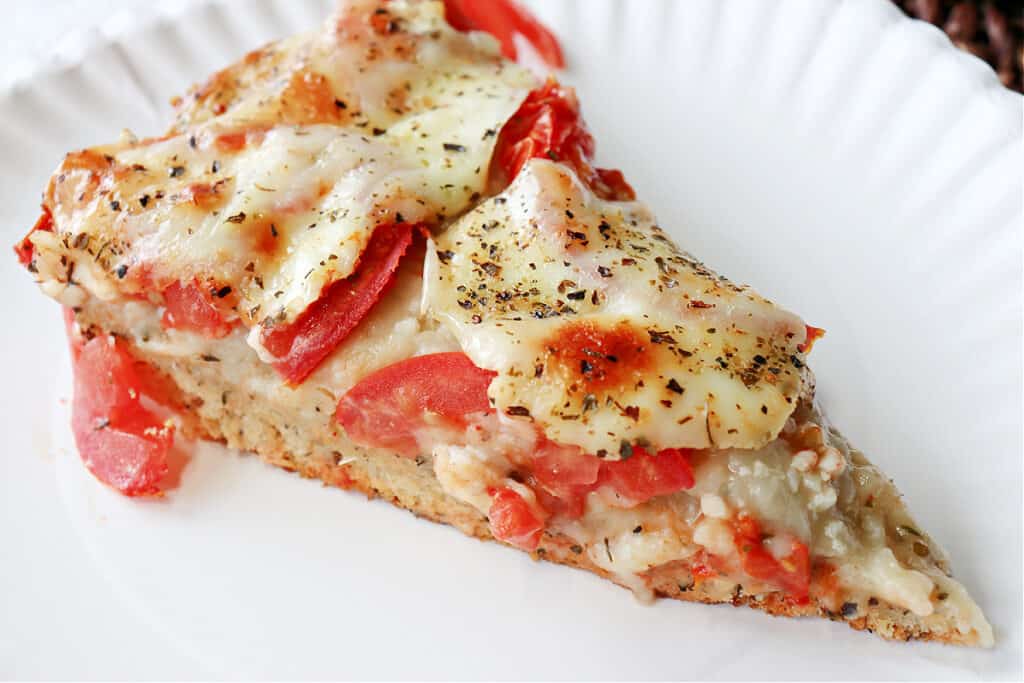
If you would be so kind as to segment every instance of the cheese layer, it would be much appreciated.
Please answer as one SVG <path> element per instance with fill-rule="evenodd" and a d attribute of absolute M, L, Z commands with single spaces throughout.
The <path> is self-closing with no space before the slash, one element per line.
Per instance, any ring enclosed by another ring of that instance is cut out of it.
<path fill-rule="evenodd" d="M 643 204 L 602 201 L 589 192 L 565 166 L 537 158 L 529 163 L 506 191 L 480 205 L 441 234 L 427 256 L 425 309 L 446 323 L 475 364 L 499 373 L 489 390 L 499 412 L 537 422 L 551 439 L 607 457 L 627 456 L 633 443 L 657 447 L 760 447 L 775 438 L 791 414 L 803 385 L 803 355 L 797 348 L 805 339 L 805 326 L 798 317 L 718 275 L 672 243 Z"/>
<path fill-rule="evenodd" d="M 107 299 L 126 294 L 155 294 L 172 281 L 196 279 L 213 291 L 224 292 L 244 323 L 269 325 L 291 321 L 319 297 L 325 286 L 352 273 L 375 226 L 389 222 L 422 222 L 435 225 L 466 210 L 483 193 L 497 133 L 536 82 L 527 71 L 500 57 L 493 40 L 484 35 L 457 33 L 444 21 L 441 2 L 365 2 L 350 2 L 317 33 L 296 37 L 255 52 L 193 92 L 182 109 L 177 128 L 164 138 L 126 141 L 69 154 L 53 178 L 44 198 L 58 232 L 35 235 L 42 278 L 67 282 L 77 270 L 94 294 Z"/>

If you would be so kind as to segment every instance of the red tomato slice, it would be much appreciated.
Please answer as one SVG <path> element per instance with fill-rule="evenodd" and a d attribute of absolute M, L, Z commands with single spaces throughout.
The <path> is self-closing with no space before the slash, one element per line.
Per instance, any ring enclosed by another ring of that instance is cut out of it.
<path fill-rule="evenodd" d="M 760 526 L 756 520 L 746 515 L 740 515 L 734 522 L 734 542 L 738 550 L 743 571 L 751 577 L 777 586 L 799 603 L 808 600 L 810 576 L 810 564 L 808 547 L 796 539 L 791 540 L 791 552 L 781 559 L 777 558 L 764 546 Z"/>
<path fill-rule="evenodd" d="M 681 449 L 665 449 L 654 455 L 649 454 L 642 448 L 634 446 L 632 456 L 624 460 L 601 462 L 601 483 L 610 486 L 614 491 L 634 505 L 642 503 L 656 496 L 665 495 L 692 488 L 694 484 L 694 475 L 685 451 Z"/>
<path fill-rule="evenodd" d="M 76 427 L 74 432 L 78 449 L 85 465 L 96 478 L 127 496 L 133 497 L 159 494 L 161 490 L 159 485 L 169 471 L 168 452 L 173 442 L 173 429 L 150 424 L 147 420 L 143 419 L 135 423 L 129 423 L 121 427 L 110 425 L 101 429 L 90 427 Z"/>
<path fill-rule="evenodd" d="M 530 43 L 545 62 L 553 68 L 560 69 L 565 67 L 563 54 L 557 38 L 528 12 L 511 0 L 445 0 L 445 9 L 446 19 L 453 28 L 460 31 L 478 30 L 488 32 L 499 41 L 503 56 L 515 60 L 517 56 L 514 37 L 517 32 Z"/>
<path fill-rule="evenodd" d="M 539 483 L 556 495 L 565 490 L 572 490 L 576 487 L 594 485 L 597 481 L 602 461 L 594 456 L 584 454 L 575 448 L 560 447 L 553 444 L 543 445 L 530 466 Z"/>
<path fill-rule="evenodd" d="M 596 487 L 600 471 L 601 462 L 597 457 L 584 454 L 577 449 L 557 446 L 549 443 L 542 446 L 530 464 L 531 477 L 529 483 L 536 494 L 538 501 L 545 510 L 553 515 L 576 519 L 583 515 L 587 495 Z"/>
<path fill-rule="evenodd" d="M 492 501 L 488 516 L 491 531 L 495 538 L 531 552 L 537 548 L 544 528 L 544 521 L 529 503 L 513 490 L 505 486 L 492 492 Z"/>
<path fill-rule="evenodd" d="M 225 321 L 219 310 L 195 281 L 184 285 L 177 281 L 163 291 L 165 310 L 161 323 L 164 327 L 183 329 L 199 333 L 212 338 L 221 338 L 229 334 L 233 327 L 231 323 Z"/>
<path fill-rule="evenodd" d="M 337 407 L 336 418 L 353 441 L 362 445 L 390 449 L 402 455 L 414 457 L 420 452 L 415 437 L 416 430 L 427 425 L 427 420 L 440 420 L 458 427 L 464 427 L 466 414 L 492 411 L 487 395 L 487 388 L 496 373 L 476 367 L 464 353 L 450 352 L 413 357 L 385 367 L 365 377 L 342 397 Z"/>
<path fill-rule="evenodd" d="M 504 124 L 498 139 L 491 167 L 491 179 L 499 187 L 505 187 L 513 180 L 527 161 L 532 158 L 546 158 L 561 162 L 573 168 L 580 179 L 600 197 L 611 200 L 634 200 L 635 194 L 620 172 L 592 167 L 595 144 L 582 118 L 578 101 L 572 89 L 562 87 L 553 79 L 549 79 L 542 87 L 531 92 L 514 115 Z"/>
<path fill-rule="evenodd" d="M 96 478 L 128 496 L 152 495 L 159 493 L 159 484 L 169 470 L 167 455 L 174 433 L 140 403 L 141 384 L 134 370 L 134 360 L 120 342 L 107 336 L 94 338 L 81 347 L 74 362 L 75 384 L 72 408 L 72 428 L 82 461 Z M 72 356 L 78 343 L 72 339 Z"/>
<path fill-rule="evenodd" d="M 401 258 L 412 242 L 413 226 L 403 223 L 381 225 L 376 228 L 360 259 L 354 274 L 327 287 L 321 297 L 289 325 L 269 328 L 262 333 L 261 340 L 264 347 L 277 359 L 272 365 L 290 384 L 299 384 L 351 333 L 372 308 L 393 281 Z"/>
<path fill-rule="evenodd" d="M 45 231 L 52 232 L 54 228 L 51 212 L 44 206 L 43 212 L 37 221 L 25 237 L 14 246 L 14 250 L 17 256 L 19 263 L 23 266 L 27 266 L 31 263 L 34 253 L 34 245 L 29 239 L 31 235 L 37 231 Z"/>

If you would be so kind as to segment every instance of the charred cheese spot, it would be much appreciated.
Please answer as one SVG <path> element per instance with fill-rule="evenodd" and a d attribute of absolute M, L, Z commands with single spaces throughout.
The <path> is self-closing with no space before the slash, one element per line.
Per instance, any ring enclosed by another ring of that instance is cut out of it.
<path fill-rule="evenodd" d="M 307 125 L 319 123 L 338 123 L 348 118 L 348 110 L 338 107 L 335 103 L 336 98 L 334 89 L 325 75 L 310 70 L 302 69 L 293 74 L 287 86 L 281 93 L 280 123 L 297 125 Z"/>
<path fill-rule="evenodd" d="M 281 220 L 272 216 L 257 216 L 247 223 L 242 233 L 249 244 L 249 248 L 258 260 L 269 259 L 274 259 L 279 253 L 284 251 L 287 244 L 287 236 L 282 236 L 276 224 Z"/>
<path fill-rule="evenodd" d="M 591 321 L 583 320 L 571 322 L 559 328 L 555 335 L 544 343 L 549 354 L 548 365 L 549 370 L 561 373 L 569 387 L 578 387 L 570 393 L 604 393 L 632 387 L 637 381 L 641 381 L 652 361 L 646 341 L 639 331 L 628 322 L 621 322 L 609 328 L 603 327 Z"/>

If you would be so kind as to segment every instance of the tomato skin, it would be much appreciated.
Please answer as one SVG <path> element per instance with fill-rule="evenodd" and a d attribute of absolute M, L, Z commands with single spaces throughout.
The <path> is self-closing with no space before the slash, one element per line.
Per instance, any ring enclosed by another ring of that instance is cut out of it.
<path fill-rule="evenodd" d="M 352 275 L 327 286 L 319 299 L 310 306 L 290 325 L 267 328 L 261 333 L 261 342 L 266 350 L 276 358 L 272 365 L 285 380 L 294 385 L 301 383 L 356 327 L 369 312 L 394 280 L 400 260 L 412 242 L 414 225 L 403 223 L 379 225 L 374 231 Z"/>
<path fill-rule="evenodd" d="M 415 457 L 420 451 L 415 438 L 415 431 L 425 425 L 424 416 L 428 412 L 445 422 L 457 427 L 465 427 L 465 415 L 493 411 L 486 391 L 496 373 L 479 368 L 462 352 L 447 352 L 413 357 L 385 367 L 365 377 L 344 395 L 339 402 L 335 416 L 350 438 L 361 445 L 389 449 L 408 457 Z"/>
<path fill-rule="evenodd" d="M 164 424 L 141 404 L 142 384 L 134 368 L 134 360 L 119 340 L 109 336 L 98 336 L 85 343 L 72 337 L 71 342 L 75 378 L 72 408 L 72 428 L 82 461 L 97 479 L 128 496 L 156 495 L 160 492 L 159 484 L 170 470 L 167 455 L 173 440 L 173 430 Z"/>
<path fill-rule="evenodd" d="M 27 267 L 31 264 L 34 254 L 34 246 L 30 239 L 31 235 L 37 231 L 52 232 L 54 229 L 52 215 L 47 207 L 43 207 L 43 212 L 28 233 L 14 246 L 14 250 L 20 264 Z"/>
<path fill-rule="evenodd" d="M 601 463 L 601 484 L 609 486 L 632 506 L 642 503 L 656 496 L 667 495 L 692 488 L 694 484 L 694 475 L 687 456 L 687 451 L 683 449 L 664 449 L 653 455 L 648 454 L 643 448 L 634 447 L 632 456 L 624 460 Z"/>
<path fill-rule="evenodd" d="M 805 603 L 809 599 L 810 567 L 809 551 L 806 545 L 796 539 L 792 539 L 790 553 L 781 559 L 775 557 L 763 544 L 761 528 L 757 521 L 748 515 L 741 514 L 734 521 L 734 540 L 744 572 L 751 577 L 774 585 L 786 592 L 789 597 L 799 604 Z"/>
<path fill-rule="evenodd" d="M 491 531 L 495 538 L 531 552 L 537 548 L 544 528 L 544 520 L 526 500 L 511 488 L 503 487 L 491 491 L 492 501 L 488 516 Z"/>
<path fill-rule="evenodd" d="M 514 37 L 517 32 L 531 44 L 546 63 L 553 68 L 560 69 L 565 67 L 564 57 L 558 41 L 553 34 L 530 14 L 511 0 L 445 0 L 445 11 L 446 19 L 453 28 L 460 31 L 481 30 L 489 33 L 497 39 L 501 46 L 502 55 L 514 61 L 518 57 Z"/>
<path fill-rule="evenodd" d="M 193 331 L 210 338 L 222 338 L 232 331 L 234 325 L 225 321 L 218 309 L 195 281 L 185 284 L 175 282 L 163 291 L 165 310 L 161 322 L 163 328 L 173 328 Z"/>
<path fill-rule="evenodd" d="M 581 180 L 597 195 L 607 200 L 626 201 L 635 199 L 635 193 L 619 171 L 596 169 L 591 163 L 595 149 L 595 143 L 582 118 L 578 101 L 572 89 L 563 87 L 550 77 L 544 85 L 530 93 L 513 116 L 507 121 L 500 132 L 492 160 L 491 173 L 492 183 L 504 188 L 511 182 L 530 158 L 548 158 L 570 166 Z"/>

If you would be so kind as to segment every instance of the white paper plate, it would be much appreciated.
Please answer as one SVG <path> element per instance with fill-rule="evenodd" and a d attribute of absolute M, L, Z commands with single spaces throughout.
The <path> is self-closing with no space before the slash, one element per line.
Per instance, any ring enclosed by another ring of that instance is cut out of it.
<path fill-rule="evenodd" d="M 937 29 L 904 18 L 885 1 L 811 2 L 547 0 L 530 3 L 563 39 L 602 162 L 620 167 L 680 243 L 732 278 L 745 281 L 830 332 L 813 353 L 822 399 L 833 419 L 901 485 L 920 521 L 949 549 L 957 575 L 978 600 L 996 628 L 997 648 L 989 652 L 921 644 L 891 644 L 822 621 L 773 619 L 753 611 L 665 602 L 643 608 L 626 592 L 586 574 L 535 562 L 498 544 L 482 544 L 379 503 L 331 490 L 215 447 L 203 446 L 166 502 L 129 502 L 92 481 L 70 445 L 64 405 L 70 386 L 58 308 L 40 295 L 10 257 L 0 261 L 8 333 L 3 336 L 7 455 L 0 460 L 0 675 L 65 677 L 664 678 L 951 678 L 1021 676 L 1021 98 L 1000 88 L 987 66 L 954 50 Z M 122 127 L 157 133 L 167 120 L 167 97 L 265 40 L 316 25 L 329 1 L 254 0 L 200 4 L 176 16 L 122 17 L 62 47 L 59 57 L 0 94 L 0 190 L 9 244 L 33 223 L 40 189 L 65 150 L 112 139 Z"/>

